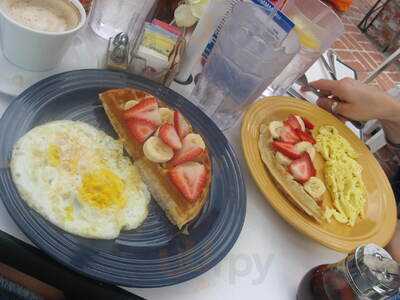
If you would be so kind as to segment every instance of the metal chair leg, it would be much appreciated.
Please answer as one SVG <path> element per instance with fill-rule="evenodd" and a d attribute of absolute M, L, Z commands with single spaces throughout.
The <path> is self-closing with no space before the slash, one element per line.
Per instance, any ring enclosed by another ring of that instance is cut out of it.
<path fill-rule="evenodd" d="M 374 5 L 366 14 L 359 24 L 357 25 L 360 30 L 365 33 L 368 29 L 373 23 L 378 16 L 385 7 L 391 0 L 387 0 L 386 2 L 382 3 L 385 0 L 378 0 Z M 375 13 L 377 13 L 375 15 L 370 22 L 368 22 L 369 18 Z"/>
<path fill-rule="evenodd" d="M 362 82 L 367 83 L 368 83 L 372 81 L 392 63 L 398 59 L 400 58 L 400 48 L 393 53 L 375 70 Z"/>

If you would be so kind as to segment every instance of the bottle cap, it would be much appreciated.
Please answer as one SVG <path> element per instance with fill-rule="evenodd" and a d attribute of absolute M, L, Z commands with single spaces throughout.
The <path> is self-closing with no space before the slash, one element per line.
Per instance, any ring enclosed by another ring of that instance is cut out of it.
<path fill-rule="evenodd" d="M 358 247 L 358 248 L 346 258 L 347 276 L 355 292 L 361 297 L 366 297 L 369 299 L 383 299 L 394 295 L 399 292 L 400 282 L 400 267 L 384 249 L 374 244 L 370 244 Z"/>

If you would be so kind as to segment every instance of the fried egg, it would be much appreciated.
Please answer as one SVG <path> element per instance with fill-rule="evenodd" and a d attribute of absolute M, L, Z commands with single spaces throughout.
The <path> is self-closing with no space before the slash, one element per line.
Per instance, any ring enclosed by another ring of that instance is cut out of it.
<path fill-rule="evenodd" d="M 123 156 L 123 144 L 90 125 L 80 122 L 63 120 L 51 122 L 34 128 L 23 136 L 14 146 L 10 165 L 12 177 L 22 199 L 32 208 L 49 221 L 67 232 L 89 238 L 108 239 L 116 238 L 122 230 L 129 230 L 139 227 L 147 216 L 150 195 L 137 170 L 128 157 Z"/>

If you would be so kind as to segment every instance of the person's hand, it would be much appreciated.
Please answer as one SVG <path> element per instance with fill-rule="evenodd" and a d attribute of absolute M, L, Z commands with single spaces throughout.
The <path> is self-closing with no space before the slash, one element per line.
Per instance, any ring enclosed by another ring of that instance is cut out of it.
<path fill-rule="evenodd" d="M 321 91 L 322 97 L 319 98 L 317 104 L 326 110 L 350 120 L 365 121 L 373 119 L 390 120 L 392 117 L 393 113 L 398 107 L 398 103 L 385 93 L 374 87 L 362 83 L 356 80 L 348 78 L 345 78 L 337 81 L 329 80 L 320 80 L 310 83 L 311 86 Z"/>

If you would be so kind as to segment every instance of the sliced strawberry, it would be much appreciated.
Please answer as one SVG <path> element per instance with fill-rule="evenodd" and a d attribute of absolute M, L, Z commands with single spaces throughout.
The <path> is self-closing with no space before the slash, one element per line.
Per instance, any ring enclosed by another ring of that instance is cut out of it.
<path fill-rule="evenodd" d="M 299 137 L 296 134 L 292 128 L 288 125 L 284 125 L 279 131 L 280 139 L 281 141 L 292 144 L 295 144 L 300 141 Z"/>
<path fill-rule="evenodd" d="M 309 178 L 314 176 L 316 175 L 316 171 L 313 164 L 311 159 L 308 153 L 304 152 L 305 153 L 302 153 L 300 158 L 293 161 L 289 166 L 289 171 L 297 181 L 301 183 L 305 183 Z"/>
<path fill-rule="evenodd" d="M 133 118 L 139 114 L 140 113 L 156 110 L 158 109 L 158 103 L 156 99 L 157 98 L 152 97 L 144 99 L 134 106 L 128 110 L 124 112 L 124 118 L 127 119 Z"/>
<path fill-rule="evenodd" d="M 174 113 L 174 125 L 177 132 L 180 138 L 183 139 L 186 135 L 190 133 L 190 126 L 184 118 L 181 113 L 180 113 L 176 111 Z"/>
<path fill-rule="evenodd" d="M 288 117 L 288 118 L 285 123 L 288 125 L 294 130 L 298 129 L 301 130 L 301 126 L 299 122 L 296 117 L 292 114 L 291 113 Z"/>
<path fill-rule="evenodd" d="M 171 165 L 174 166 L 190 161 L 192 161 L 202 154 L 204 150 L 201 146 L 193 142 L 193 138 L 192 140 L 189 135 L 183 139 L 182 144 L 182 148 L 176 152 L 174 156 L 170 162 Z"/>
<path fill-rule="evenodd" d="M 145 97 L 149 96 L 149 94 L 143 91 L 137 90 L 134 92 L 136 93 L 136 97 L 139 99 L 145 98 Z"/>
<path fill-rule="evenodd" d="M 301 153 L 297 152 L 294 148 L 294 146 L 293 144 L 277 141 L 272 141 L 272 145 L 273 149 L 281 153 L 289 158 L 293 159 L 297 159 L 301 157 Z"/>
<path fill-rule="evenodd" d="M 309 132 L 304 132 L 300 130 L 295 130 L 296 135 L 303 141 L 304 141 L 308 142 L 312 144 L 316 144 L 316 142 L 315 140 Z"/>
<path fill-rule="evenodd" d="M 126 121 L 126 124 L 132 137 L 135 139 L 140 143 L 144 143 L 153 133 L 157 128 L 157 126 L 155 126 L 150 122 L 143 120 L 130 119 Z"/>
<path fill-rule="evenodd" d="M 310 122 L 307 118 L 303 117 L 302 118 L 306 128 L 311 130 L 315 128 L 313 127 L 315 127 L 313 123 Z"/>
<path fill-rule="evenodd" d="M 202 164 L 195 162 L 186 162 L 186 163 L 176 166 L 169 171 L 169 175 L 171 179 L 174 184 L 184 196 L 187 199 L 193 203 L 202 193 L 206 185 L 208 179 L 208 175 L 206 169 Z"/>
<path fill-rule="evenodd" d="M 155 126 L 159 126 L 161 123 L 161 117 L 160 113 L 158 109 L 153 109 L 155 110 L 143 111 L 141 112 L 137 112 L 133 118 L 134 119 L 140 120 L 144 120 L 151 123 Z"/>
<path fill-rule="evenodd" d="M 182 148 L 182 143 L 175 128 L 171 125 L 166 123 L 161 126 L 159 132 L 159 136 L 163 141 L 166 144 L 175 150 L 178 150 Z"/>

